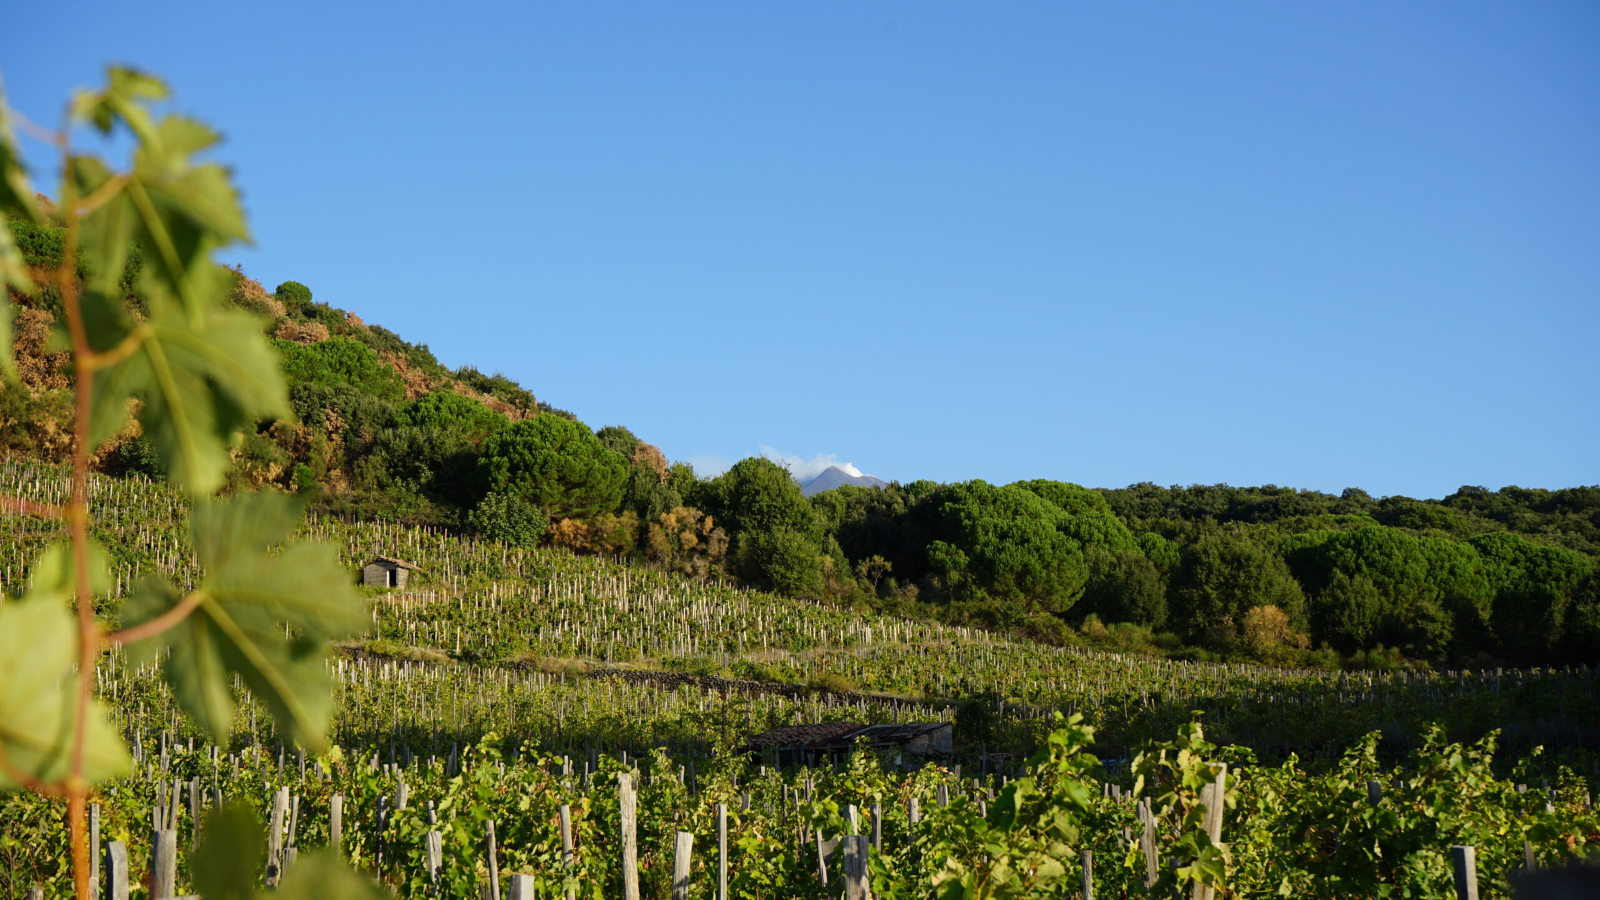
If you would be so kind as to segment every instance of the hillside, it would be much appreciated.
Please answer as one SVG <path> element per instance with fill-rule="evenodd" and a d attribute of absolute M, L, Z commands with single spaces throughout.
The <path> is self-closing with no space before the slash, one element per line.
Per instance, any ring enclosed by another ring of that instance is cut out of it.
<path fill-rule="evenodd" d="M 424 527 L 313 516 L 305 536 L 334 544 L 351 573 L 376 554 L 400 557 L 422 569 L 406 590 L 366 589 L 374 608 L 374 631 L 344 650 L 351 663 L 391 663 L 362 671 L 367 683 L 398 678 L 406 668 L 436 668 L 445 684 L 499 682 L 496 703 L 460 715 L 498 716 L 515 707 L 525 728 L 568 707 L 602 691 L 616 719 L 589 723 L 593 730 L 634 737 L 642 747 L 662 738 L 691 741 L 703 692 L 691 684 L 620 678 L 615 673 L 669 673 L 743 681 L 741 721 L 725 725 L 738 740 L 772 725 L 828 718 L 892 721 L 939 719 L 957 721 L 961 742 L 1032 752 L 1055 710 L 1078 711 L 1099 729 L 1107 750 L 1164 736 L 1202 709 L 1210 734 L 1272 752 L 1335 753 L 1366 732 L 1381 727 L 1393 742 L 1411 741 L 1436 721 L 1457 737 L 1474 738 L 1500 728 L 1514 744 L 1600 743 L 1600 707 L 1592 703 L 1593 671 L 1345 673 L 1161 660 L 1016 640 L 988 632 L 811 603 L 553 548 L 519 548 Z M 114 586 L 96 603 L 114 622 L 122 598 L 149 574 L 188 584 L 199 578 L 185 532 L 186 503 L 178 494 L 138 478 L 93 480 L 91 495 L 96 537 L 110 552 Z M 0 559 L 7 594 L 19 592 L 29 564 L 62 527 L 33 517 L 6 517 Z M 64 469 L 13 462 L 0 464 L 0 490 L 55 502 L 69 490 Z M 339 720 L 352 729 L 371 715 L 359 692 L 346 694 Z"/>
<path fill-rule="evenodd" d="M 1372 496 L 1354 487 L 1337 495 L 1280 487 L 1138 485 L 1094 490 L 1059 481 L 882 484 L 831 470 L 803 488 L 771 460 L 748 458 L 717 478 L 703 479 L 621 425 L 592 428 L 503 376 L 443 367 L 426 347 L 315 298 L 309 287 L 289 281 L 271 291 L 235 270 L 231 303 L 257 315 L 282 357 L 294 417 L 246 429 L 232 452 L 231 486 L 298 492 L 321 514 L 438 527 L 514 544 L 620 557 L 698 578 L 712 578 L 792 596 L 1043 641 L 1193 660 L 1231 660 L 1294 667 L 1478 666 L 1593 662 L 1600 646 L 1600 487 L 1463 489 L 1440 500 Z M 27 296 L 13 292 L 20 385 L 0 393 L 0 447 L 14 457 L 60 462 L 69 447 L 67 377 L 49 343 L 60 301 L 48 286 Z M 156 457 L 135 426 L 99 451 L 94 466 L 105 475 L 161 475 Z M 60 228 L 12 222 L 9 226 L 31 267 L 41 272 L 60 257 Z M 139 312 L 141 258 L 135 247 L 121 280 L 128 309 Z"/>

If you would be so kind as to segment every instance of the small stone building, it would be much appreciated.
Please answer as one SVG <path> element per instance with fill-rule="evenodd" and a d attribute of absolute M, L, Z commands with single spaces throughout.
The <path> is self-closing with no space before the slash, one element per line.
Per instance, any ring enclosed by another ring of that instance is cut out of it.
<path fill-rule="evenodd" d="M 744 749 L 751 753 L 769 753 L 777 765 L 812 765 L 846 758 L 859 740 L 865 740 L 875 750 L 898 749 L 906 756 L 927 760 L 950 759 L 953 755 L 953 727 L 950 723 L 932 722 L 868 725 L 846 722 L 835 722 L 781 727 L 752 737 Z"/>
<path fill-rule="evenodd" d="M 423 572 L 419 567 L 398 559 L 378 555 L 362 567 L 362 585 L 372 587 L 406 588 L 410 572 Z"/>

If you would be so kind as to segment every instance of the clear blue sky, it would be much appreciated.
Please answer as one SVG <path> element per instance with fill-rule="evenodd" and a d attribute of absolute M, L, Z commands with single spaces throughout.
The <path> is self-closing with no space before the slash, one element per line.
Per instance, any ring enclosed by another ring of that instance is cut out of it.
<path fill-rule="evenodd" d="M 949 3 L 897 3 L 19 3 L 5 11 L 0 70 L 20 111 L 51 122 L 71 88 L 97 83 L 106 61 L 132 62 L 169 78 L 183 108 L 223 128 L 258 241 L 235 257 L 268 286 L 300 279 L 321 299 L 429 345 L 444 363 L 500 370 L 594 426 L 624 423 L 677 459 L 737 459 L 768 447 L 806 458 L 828 453 L 888 479 L 1055 478 L 1099 486 L 1228 482 L 1440 496 L 1462 484 L 1556 486 L 1600 483 L 1600 9 L 1595 3 Z"/>

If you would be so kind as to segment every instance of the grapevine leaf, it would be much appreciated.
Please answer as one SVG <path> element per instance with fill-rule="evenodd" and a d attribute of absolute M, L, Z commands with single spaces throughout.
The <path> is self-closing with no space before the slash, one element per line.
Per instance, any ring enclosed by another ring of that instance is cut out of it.
<path fill-rule="evenodd" d="M 107 69 L 107 85 L 102 91 L 77 93 L 71 104 L 70 111 L 72 118 L 90 123 L 103 134 L 109 134 L 119 119 L 137 135 L 144 136 L 151 130 L 148 102 L 167 98 L 169 92 L 168 87 L 158 77 L 126 67 L 112 66 Z"/>
<path fill-rule="evenodd" d="M 159 645 L 172 647 L 163 673 L 181 705 L 221 740 L 231 731 L 233 710 L 227 676 L 235 672 L 269 708 L 291 739 L 316 750 L 322 746 L 324 725 L 332 707 L 331 686 L 323 661 L 329 641 L 365 631 L 369 621 L 361 597 L 330 546 L 308 543 L 291 544 L 274 556 L 267 549 L 284 541 L 301 519 L 300 501 L 274 492 L 197 503 L 192 515 L 192 542 L 207 578 L 199 588 L 195 610 L 172 629 L 132 649 L 148 657 Z M 153 619 L 183 600 L 176 591 L 159 582 L 147 582 L 128 604 L 130 624 Z M 296 634 L 284 637 L 285 625 Z"/>
<path fill-rule="evenodd" d="M 280 886 L 271 892 L 264 892 L 259 896 L 273 900 L 322 900 L 329 897 L 337 897 L 343 900 L 385 900 L 389 895 L 368 877 L 346 865 L 333 851 L 323 850 L 299 858 L 288 870 Z"/>
<path fill-rule="evenodd" d="M 139 397 L 144 403 L 141 421 L 165 463 L 170 479 L 195 495 L 209 494 L 222 486 L 229 464 L 228 449 L 234 434 L 261 418 L 289 416 L 284 377 L 275 351 L 261 335 L 259 319 L 241 310 L 213 307 L 197 322 L 168 308 L 135 327 L 141 339 L 135 352 L 102 372 L 97 379 L 91 434 L 93 447 L 121 431 L 127 419 L 129 398 Z"/>
<path fill-rule="evenodd" d="M 204 820 L 200 842 L 193 860 L 194 885 L 205 900 L 243 900 L 252 896 L 255 877 L 264 860 L 262 827 L 252 809 L 244 804 L 231 804 L 214 811 Z"/>
<path fill-rule="evenodd" d="M 124 69 L 112 69 L 106 91 L 81 96 L 73 111 L 107 132 L 120 120 L 139 138 L 130 172 L 116 177 L 97 158 L 78 156 L 69 161 L 67 173 L 77 197 L 97 197 L 96 206 L 83 221 L 82 237 L 85 255 L 95 275 L 94 287 L 107 294 L 114 294 L 130 245 L 136 242 L 145 252 L 140 286 L 154 298 L 173 300 L 198 322 L 227 290 L 230 281 L 210 257 L 213 250 L 250 237 L 238 195 L 227 169 L 216 163 L 197 162 L 194 157 L 216 144 L 221 137 L 206 124 L 177 114 L 154 119 L 149 104 L 166 96 L 161 83 Z"/>
<path fill-rule="evenodd" d="M 72 556 L 64 544 L 48 549 L 35 566 L 27 595 L 20 601 L 0 604 L 0 746 L 8 764 L 0 767 L 0 790 L 18 787 L 12 771 L 46 782 L 58 782 L 69 774 L 77 697 L 74 665 L 77 661 L 78 639 L 76 622 L 67 605 L 74 588 Z M 99 703 L 91 701 L 86 720 L 84 777 L 94 782 L 119 776 L 129 768 L 127 754 Z M 97 548 L 91 559 L 92 583 L 98 586 L 107 582 L 103 549 Z"/>

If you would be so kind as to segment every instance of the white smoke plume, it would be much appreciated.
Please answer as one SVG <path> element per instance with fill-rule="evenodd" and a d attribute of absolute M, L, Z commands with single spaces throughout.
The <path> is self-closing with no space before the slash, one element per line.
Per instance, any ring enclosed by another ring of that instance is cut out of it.
<path fill-rule="evenodd" d="M 762 445 L 761 450 L 763 456 L 786 468 L 797 482 L 803 485 L 815 478 L 829 467 L 835 466 L 850 475 L 860 477 L 863 473 L 851 462 L 839 462 L 836 454 L 819 454 L 808 460 L 796 455 L 786 454 L 773 447 Z"/>

